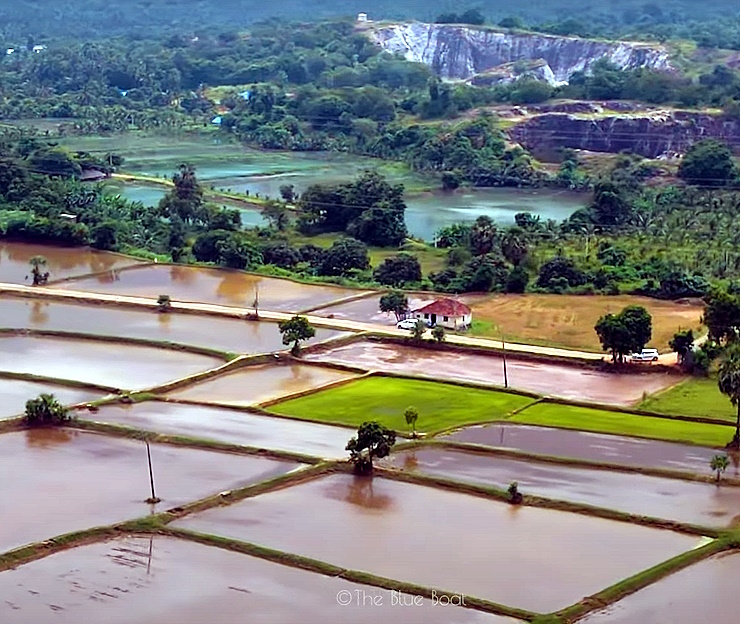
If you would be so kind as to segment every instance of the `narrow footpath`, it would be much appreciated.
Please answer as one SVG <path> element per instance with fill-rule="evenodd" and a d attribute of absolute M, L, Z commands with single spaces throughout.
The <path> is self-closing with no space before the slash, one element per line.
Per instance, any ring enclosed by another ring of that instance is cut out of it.
<path fill-rule="evenodd" d="M 27 296 L 82 303 L 108 303 L 153 309 L 157 307 L 156 300 L 144 297 L 95 293 L 4 283 L 0 283 L 0 294 Z M 336 318 L 328 318 L 309 314 L 305 315 L 313 326 L 343 331 L 368 332 L 396 337 L 409 337 L 409 331 L 381 325 Z M 598 361 L 605 358 L 606 354 L 550 347 L 505 342 L 506 352 L 527 354 L 583 361 Z M 193 302 L 185 302 L 172 300 L 172 309 L 237 318 L 242 318 L 248 314 L 255 314 L 253 308 Z M 505 346 L 499 341 L 485 338 L 448 334 L 446 338 L 447 343 L 456 345 L 500 349 Z M 295 314 L 259 309 L 260 320 L 277 322 L 291 318 Z M 659 363 L 670 365 L 676 362 L 676 354 L 662 354 Z M 431 339 L 431 331 L 424 336 Z"/>

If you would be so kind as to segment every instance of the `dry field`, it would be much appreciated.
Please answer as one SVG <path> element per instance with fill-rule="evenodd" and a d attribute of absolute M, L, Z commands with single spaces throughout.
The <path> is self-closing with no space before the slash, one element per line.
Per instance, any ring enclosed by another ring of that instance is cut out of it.
<path fill-rule="evenodd" d="M 693 328 L 697 334 L 703 309 L 701 302 L 681 303 L 627 295 L 615 296 L 583 296 L 569 295 L 528 294 L 524 295 L 497 295 L 476 297 L 470 301 L 473 311 L 473 331 L 474 335 L 500 337 L 502 332 L 508 341 L 563 346 L 572 348 L 600 351 L 600 344 L 593 328 L 599 318 L 606 313 L 617 313 L 627 305 L 641 305 L 647 308 L 653 317 L 653 338 L 649 346 L 664 350 L 668 350 L 668 341 L 678 329 Z"/>

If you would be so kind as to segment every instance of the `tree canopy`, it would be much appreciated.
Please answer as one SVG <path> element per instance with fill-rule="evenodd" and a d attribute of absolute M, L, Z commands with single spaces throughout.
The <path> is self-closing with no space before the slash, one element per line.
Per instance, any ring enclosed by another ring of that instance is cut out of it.
<path fill-rule="evenodd" d="M 608 314 L 601 317 L 595 325 L 595 330 L 605 351 L 610 351 L 614 362 L 623 362 L 625 357 L 634 352 L 640 352 L 649 341 L 652 335 L 652 318 L 648 311 L 642 306 L 627 306 L 618 314 Z"/>

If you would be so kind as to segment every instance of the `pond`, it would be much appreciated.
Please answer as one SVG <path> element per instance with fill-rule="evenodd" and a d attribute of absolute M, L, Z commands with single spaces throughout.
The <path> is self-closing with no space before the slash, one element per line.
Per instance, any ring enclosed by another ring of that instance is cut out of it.
<path fill-rule="evenodd" d="M 430 241 L 441 227 L 460 221 L 472 221 L 480 215 L 487 215 L 500 224 L 513 224 L 516 212 L 529 212 L 540 215 L 542 219 L 562 220 L 588 203 L 588 196 L 563 190 L 495 188 L 457 191 L 453 193 L 422 192 L 440 186 L 437 177 L 414 172 L 402 163 L 340 153 L 316 152 L 284 152 L 249 149 L 228 141 L 196 137 L 169 138 L 138 135 L 117 135 L 109 137 L 75 137 L 63 140 L 70 148 L 101 152 L 115 151 L 125 157 L 123 169 L 130 172 L 160 177 L 170 176 L 183 161 L 193 164 L 201 181 L 208 187 L 264 197 L 278 198 L 282 185 L 292 185 L 299 194 L 312 184 L 320 183 L 329 184 L 349 182 L 365 169 L 376 169 L 393 183 L 403 183 L 407 192 L 407 226 L 411 235 Z M 133 185 L 124 189 L 122 194 L 130 199 L 148 204 L 155 204 L 163 194 L 164 190 Z M 257 225 L 262 222 L 258 211 L 241 209 L 245 225 Z"/>

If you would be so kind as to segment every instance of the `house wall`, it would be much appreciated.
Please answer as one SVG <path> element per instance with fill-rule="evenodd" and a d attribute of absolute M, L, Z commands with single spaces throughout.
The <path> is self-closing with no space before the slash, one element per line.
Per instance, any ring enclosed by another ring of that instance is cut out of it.
<path fill-rule="evenodd" d="M 441 326 L 447 329 L 461 329 L 470 325 L 472 319 L 472 315 L 457 316 L 447 317 L 446 322 L 443 316 L 437 315 L 437 325 Z M 413 314 L 413 318 L 429 321 L 431 315 L 427 315 L 427 319 L 423 313 L 417 312 Z"/>

